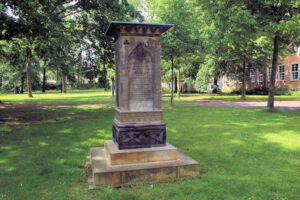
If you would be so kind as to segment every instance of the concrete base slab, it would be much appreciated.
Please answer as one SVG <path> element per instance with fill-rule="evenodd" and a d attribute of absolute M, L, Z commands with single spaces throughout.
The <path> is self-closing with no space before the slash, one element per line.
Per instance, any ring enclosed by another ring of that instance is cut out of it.
<path fill-rule="evenodd" d="M 128 184 L 133 184 L 142 182 L 163 181 L 175 180 L 176 179 L 194 177 L 200 175 L 200 168 L 199 163 L 187 156 L 180 152 L 178 152 L 177 159 L 161 161 L 147 162 L 138 162 L 123 164 L 116 164 L 112 165 L 111 161 L 107 155 L 107 149 L 99 147 L 94 147 L 96 148 L 91 148 L 91 153 L 90 158 L 86 159 L 89 161 L 90 159 L 90 165 L 91 173 L 89 173 L 90 179 L 90 188 L 102 186 L 107 186 L 111 185 L 116 187 Z"/>

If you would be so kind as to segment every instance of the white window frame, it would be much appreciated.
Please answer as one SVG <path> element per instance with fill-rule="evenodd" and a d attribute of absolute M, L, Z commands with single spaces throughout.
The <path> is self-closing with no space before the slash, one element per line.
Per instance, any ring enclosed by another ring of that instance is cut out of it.
<path fill-rule="evenodd" d="M 259 71 L 257 71 L 257 82 L 263 82 L 263 73 Z"/>
<path fill-rule="evenodd" d="M 285 70 L 285 65 L 279 65 L 278 68 L 278 81 L 285 81 Z M 280 71 L 280 68 L 283 67 L 284 69 L 283 71 Z"/>
<path fill-rule="evenodd" d="M 250 81 L 251 83 L 255 83 L 255 72 L 251 72 L 250 70 Z"/>
<path fill-rule="evenodd" d="M 271 80 L 272 68 L 270 67 L 268 67 L 267 72 L 267 81 L 270 82 Z"/>
<path fill-rule="evenodd" d="M 292 63 L 290 67 L 290 79 L 291 81 L 295 81 L 299 80 L 299 64 L 297 63 Z M 297 65 L 297 72 L 295 69 L 293 72 L 293 65 Z M 296 76 L 297 73 L 297 78 Z"/>

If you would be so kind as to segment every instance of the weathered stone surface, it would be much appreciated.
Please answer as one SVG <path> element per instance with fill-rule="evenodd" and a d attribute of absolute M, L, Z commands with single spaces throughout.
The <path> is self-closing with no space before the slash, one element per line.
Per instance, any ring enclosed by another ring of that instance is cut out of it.
<path fill-rule="evenodd" d="M 121 123 L 136 123 L 157 122 L 163 122 L 162 111 L 142 111 L 138 112 L 126 111 L 120 111 L 119 109 L 115 109 L 115 120 L 116 120 Z"/>
<path fill-rule="evenodd" d="M 114 141 L 117 145 L 119 149 L 145 148 L 150 147 L 164 146 L 166 143 L 166 127 L 165 123 L 128 123 L 124 124 L 117 122 L 119 121 L 114 120 L 113 123 L 113 139 Z"/>
<path fill-rule="evenodd" d="M 160 41 L 160 37 L 153 38 L 125 36 L 120 36 L 115 43 L 116 55 L 116 81 L 117 79 L 116 88 L 116 96 L 117 108 L 122 111 L 146 111 L 161 110 L 161 65 L 160 60 L 161 54 Z"/>
<path fill-rule="evenodd" d="M 129 184 L 141 182 L 158 181 L 165 181 L 174 179 L 191 177 L 195 177 L 200 175 L 200 168 L 198 163 L 189 157 L 178 151 L 178 159 L 176 160 L 163 161 L 151 162 L 137 163 L 127 164 L 111 165 L 105 150 L 97 147 L 98 148 L 91 148 L 91 163 L 93 172 L 94 182 L 91 184 L 98 186 L 108 186 L 106 185 L 119 186 L 125 184 Z"/>
<path fill-rule="evenodd" d="M 112 22 L 106 34 L 115 37 L 116 61 L 116 103 L 115 118 L 113 122 L 113 141 L 105 141 L 105 148 L 92 148 L 90 157 L 87 161 L 91 178 L 91 189 L 95 186 L 104 186 L 111 185 L 116 186 L 141 182 L 156 181 L 164 181 L 181 178 L 190 177 L 194 177 L 200 175 L 200 167 L 198 163 L 189 157 L 177 151 L 175 147 L 166 143 L 166 126 L 162 119 L 161 100 L 161 65 L 160 61 L 161 53 L 161 34 L 173 25 L 150 24 L 119 22 Z"/>
<path fill-rule="evenodd" d="M 172 25 L 138 23 L 116 22 L 112 22 L 106 34 L 116 38 L 115 44 L 116 54 L 115 65 L 116 63 L 116 105 L 115 118 L 113 126 L 113 132 L 114 140 L 120 149 L 133 148 L 141 148 L 165 145 L 165 125 L 163 122 L 161 106 L 161 34 L 171 27 Z M 132 126 L 133 123 L 142 124 L 141 126 Z M 152 123 L 162 123 L 159 126 Z"/>
<path fill-rule="evenodd" d="M 104 146 L 105 151 L 107 158 L 111 165 L 127 164 L 138 163 L 151 162 L 164 161 L 177 160 L 178 158 L 178 153 L 177 148 L 169 144 L 165 144 L 167 145 L 162 147 L 131 149 L 119 150 L 115 143 L 111 140 L 106 140 Z"/>

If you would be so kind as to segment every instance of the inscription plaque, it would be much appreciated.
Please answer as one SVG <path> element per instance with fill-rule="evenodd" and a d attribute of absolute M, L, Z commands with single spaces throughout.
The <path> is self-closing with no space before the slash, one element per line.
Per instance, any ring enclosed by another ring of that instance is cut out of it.
<path fill-rule="evenodd" d="M 128 60 L 129 70 L 129 107 L 130 111 L 140 111 L 153 110 L 153 102 L 152 71 L 152 60 L 150 54 L 146 51 L 141 42 L 134 50 L 130 55 Z"/>

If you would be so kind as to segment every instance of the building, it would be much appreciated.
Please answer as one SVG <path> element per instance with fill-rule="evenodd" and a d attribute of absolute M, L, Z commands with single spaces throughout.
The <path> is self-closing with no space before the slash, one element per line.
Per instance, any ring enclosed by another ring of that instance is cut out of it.
<path fill-rule="evenodd" d="M 284 58 L 280 58 L 278 62 L 277 70 L 276 75 L 275 86 L 281 88 L 289 88 L 295 90 L 300 90 L 299 70 L 300 60 L 300 47 L 294 47 L 294 53 Z M 262 72 L 258 70 L 250 72 L 250 80 L 247 84 L 247 87 L 255 88 L 256 87 L 270 87 L 271 70 L 271 66 L 267 68 Z M 236 84 L 232 84 L 232 80 L 225 77 L 223 77 L 218 81 L 222 89 L 227 89 L 234 85 L 238 90 L 241 86 L 241 82 L 236 82 Z"/>

